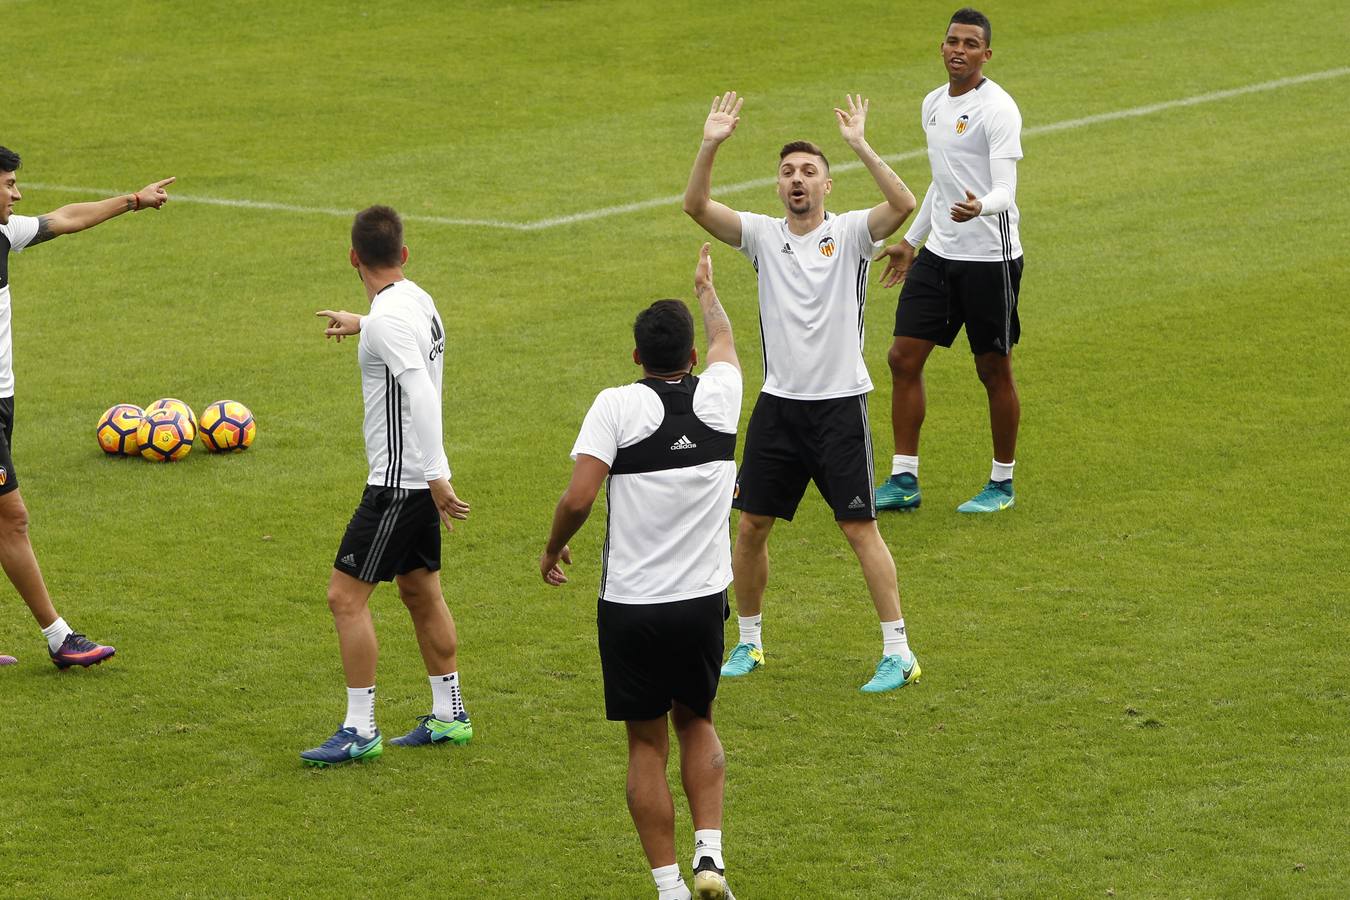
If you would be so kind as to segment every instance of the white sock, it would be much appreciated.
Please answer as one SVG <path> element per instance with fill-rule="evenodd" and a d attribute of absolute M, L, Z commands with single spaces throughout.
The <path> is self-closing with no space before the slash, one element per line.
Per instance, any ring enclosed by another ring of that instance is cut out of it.
<path fill-rule="evenodd" d="M 54 653 L 59 650 L 65 639 L 74 630 L 59 616 L 51 625 L 41 629 L 42 634 L 47 640 L 50 651 Z"/>
<path fill-rule="evenodd" d="M 762 613 L 752 616 L 738 616 L 739 643 L 749 643 L 762 650 Z"/>
<path fill-rule="evenodd" d="M 449 722 L 466 711 L 462 701 L 459 677 L 457 671 L 448 674 L 429 676 L 433 698 L 432 715 L 439 720 Z"/>
<path fill-rule="evenodd" d="M 347 688 L 347 712 L 343 728 L 354 727 L 362 737 L 368 739 L 374 736 L 376 729 L 374 712 L 375 688 L 374 685 L 368 687 L 354 688 Z"/>
<path fill-rule="evenodd" d="M 1003 463 L 994 458 L 992 465 L 990 480 L 997 482 L 1007 481 L 1013 479 L 1013 472 L 1015 461 Z"/>
<path fill-rule="evenodd" d="M 704 858 L 711 858 L 713 865 L 720 869 L 725 869 L 722 853 L 722 833 L 720 829 L 701 829 L 694 832 L 695 843 L 693 864 L 696 868 L 700 860 Z"/>
<path fill-rule="evenodd" d="M 881 623 L 881 628 L 883 640 L 883 656 L 898 655 L 907 660 L 912 655 L 908 645 L 903 617 L 894 621 Z"/>
<path fill-rule="evenodd" d="M 659 893 L 658 900 L 691 900 L 692 896 L 680 873 L 678 864 L 672 864 L 667 866 L 651 869 L 652 875 Z"/>
<path fill-rule="evenodd" d="M 904 473 L 908 473 L 914 475 L 917 479 L 917 473 L 919 462 L 918 455 L 910 456 L 897 454 L 893 456 L 892 471 L 892 476 Z"/>

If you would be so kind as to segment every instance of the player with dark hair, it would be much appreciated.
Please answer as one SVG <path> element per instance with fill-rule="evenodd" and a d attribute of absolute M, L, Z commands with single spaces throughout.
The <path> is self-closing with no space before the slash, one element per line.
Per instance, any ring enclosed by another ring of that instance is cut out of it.
<path fill-rule="evenodd" d="M 714 99 L 685 193 L 684 210 L 709 233 L 744 253 L 757 272 L 766 379 L 750 420 L 733 506 L 741 511 L 735 547 L 735 589 L 740 639 L 721 671 L 725 677 L 745 676 L 764 664 L 761 610 L 768 573 L 768 538 L 776 519 L 792 519 L 809 482 L 815 482 L 859 561 L 866 585 L 881 622 L 883 655 L 873 676 L 861 689 L 870 693 L 894 690 L 920 677 L 921 669 L 909 648 L 901 608 L 894 560 L 877 527 L 872 485 L 874 473 L 865 395 L 873 389 L 862 353 L 868 266 L 882 239 L 894 232 L 914 209 L 915 199 L 906 186 L 864 139 L 868 100 L 848 97 L 848 110 L 834 109 L 841 135 L 871 174 L 885 199 L 876 207 L 834 215 L 824 209 L 832 185 L 828 162 L 818 146 L 805 142 L 788 143 L 781 151 L 776 185 L 787 216 L 781 218 L 736 211 L 711 198 L 711 173 L 716 150 L 736 129 L 742 102 L 733 92 Z"/>
<path fill-rule="evenodd" d="M 98 201 L 69 204 L 37 217 L 13 215 L 14 205 L 23 198 L 16 179 L 21 160 L 16 152 L 0 146 L 0 565 L 30 610 L 47 641 L 50 658 L 59 669 L 93 666 L 114 655 L 116 648 L 97 644 L 74 630 L 57 613 L 47 589 L 28 535 L 28 513 L 19 491 L 19 483 L 11 452 L 15 410 L 11 328 L 11 302 L 8 278 L 8 256 L 13 254 L 63 235 L 86 230 L 122 214 L 146 208 L 159 209 L 169 200 L 165 189 L 175 178 L 156 181 L 138 191 Z"/>
<path fill-rule="evenodd" d="M 879 509 L 912 509 L 922 502 L 918 482 L 918 444 L 926 409 L 923 368 L 935 345 L 950 347 L 964 324 L 978 377 L 987 391 L 994 457 L 988 484 L 957 510 L 966 513 L 992 513 L 1014 506 L 1013 473 L 1021 406 L 1012 372 L 1011 353 L 1020 336 L 1018 298 L 1024 259 L 1019 236 L 1020 213 L 1015 201 L 1017 161 L 1022 158 L 1020 110 L 1009 94 L 982 73 L 992 54 L 990 20 L 975 9 L 963 8 L 952 16 L 941 51 L 949 80 L 924 98 L 922 116 L 933 180 L 905 239 L 884 251 L 889 260 L 881 282 L 888 288 L 904 280 L 897 306 L 894 341 L 887 356 L 893 379 L 892 414 L 894 453 L 891 477 L 875 490 Z"/>
<path fill-rule="evenodd" d="M 378 582 L 393 580 L 411 617 L 432 690 L 432 710 L 407 734 L 392 741 L 395 745 L 466 744 L 472 737 L 472 725 L 462 700 L 457 661 L 457 633 L 441 589 L 441 524 L 452 531 L 452 520 L 468 518 L 469 508 L 452 489 L 442 433 L 442 376 L 447 337 L 432 298 L 403 274 L 408 258 L 400 216 L 388 206 L 372 206 L 357 214 L 352 227 L 349 262 L 359 273 L 372 310 L 364 316 L 344 311 L 321 310 L 316 315 L 330 319 L 324 335 L 337 338 L 360 334 L 357 354 L 364 400 L 364 433 L 368 467 L 367 485 L 337 552 L 328 587 L 328 603 L 334 617 L 347 687 L 347 713 L 343 724 L 325 744 L 300 753 L 306 765 L 325 766 L 380 756 L 384 746 L 374 715 L 377 642 L 368 602 Z"/>
<path fill-rule="evenodd" d="M 694 278 L 708 343 L 703 373 L 695 377 L 694 320 L 682 300 L 658 300 L 635 320 L 633 358 L 645 375 L 637 384 L 603 390 L 591 406 L 572 451 L 575 464 L 569 485 L 556 507 L 551 532 L 539 565 L 543 580 L 555 586 L 566 582 L 560 563 L 572 563 L 568 542 L 585 523 L 602 484 L 606 485 L 608 511 L 597 617 L 607 719 L 626 722 L 629 752 L 626 798 L 661 900 L 687 900 L 691 896 L 675 857 L 673 804 L 666 776 L 671 722 L 679 742 L 681 775 L 695 830 L 694 875 L 699 898 L 729 898 L 721 840 L 725 757 L 711 717 L 724 645 L 723 626 L 728 613 L 726 590 L 732 579 L 728 521 L 735 475 L 734 451 L 743 385 L 729 322 L 715 293 L 709 247 L 704 243 Z"/>

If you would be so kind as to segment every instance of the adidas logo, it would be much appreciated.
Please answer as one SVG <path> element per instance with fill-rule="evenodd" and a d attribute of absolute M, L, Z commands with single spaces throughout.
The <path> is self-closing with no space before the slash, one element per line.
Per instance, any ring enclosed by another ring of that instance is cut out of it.
<path fill-rule="evenodd" d="M 354 567 L 356 563 L 355 555 L 350 553 L 342 557 L 340 561 L 345 565 Z"/>
<path fill-rule="evenodd" d="M 848 506 L 849 509 L 860 509 L 866 507 L 867 505 L 860 496 L 855 496 Z"/>
<path fill-rule="evenodd" d="M 693 449 L 697 447 L 696 443 L 691 441 L 687 436 L 682 435 L 676 442 L 671 445 L 670 450 L 682 450 Z"/>
<path fill-rule="evenodd" d="M 934 114 L 928 121 L 927 125 L 931 127 L 936 125 L 936 115 Z"/>
<path fill-rule="evenodd" d="M 780 252 L 785 254 L 792 255 L 793 252 L 790 244 L 786 243 L 783 246 L 780 250 Z"/>

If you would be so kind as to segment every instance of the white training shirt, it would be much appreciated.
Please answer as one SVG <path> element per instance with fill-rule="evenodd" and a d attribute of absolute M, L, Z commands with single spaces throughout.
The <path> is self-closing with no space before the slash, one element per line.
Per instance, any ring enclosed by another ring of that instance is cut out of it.
<path fill-rule="evenodd" d="M 1022 123 L 1020 111 L 1010 95 L 987 77 L 980 86 L 958 97 L 949 96 L 947 84 L 929 93 L 922 103 L 921 123 L 925 132 L 933 180 L 923 204 L 927 217 L 917 217 L 905 238 L 915 246 L 926 237 L 926 248 L 945 259 L 973 261 L 1004 261 L 1020 257 L 1019 212 L 1015 200 L 1008 211 L 959 223 L 952 220 L 950 210 L 957 201 L 966 201 L 966 191 L 983 198 L 993 187 L 990 159 L 1021 160 L 1022 154 L 1020 139 Z"/>
<path fill-rule="evenodd" d="M 436 409 L 422 412 L 441 416 L 443 359 L 445 350 L 445 332 L 431 296 L 407 279 L 393 283 L 374 295 L 370 314 L 362 318 L 358 355 L 364 400 L 364 435 L 369 468 L 368 485 L 428 490 L 428 480 L 451 475 L 443 447 L 434 448 L 435 459 L 427 466 L 413 426 L 408 400 L 396 379 L 409 369 L 425 369 L 435 389 Z"/>
<path fill-rule="evenodd" d="M 39 218 L 13 215 L 6 224 L 0 224 L 0 399 L 14 396 L 14 380 L 12 355 L 11 302 L 8 273 L 8 253 L 23 251 L 37 234 Z"/>
<path fill-rule="evenodd" d="M 732 581 L 729 517 L 737 472 L 734 460 L 720 460 L 689 467 L 642 473 L 610 475 L 607 484 L 608 520 L 601 599 L 625 604 L 651 604 L 703 597 L 724 590 Z M 586 454 L 613 466 L 618 449 L 638 443 L 657 431 L 665 417 L 663 402 L 653 390 L 640 383 L 605 389 L 598 395 L 587 414 L 570 456 Z M 742 394 L 742 373 L 728 362 L 713 363 L 699 375 L 692 402 L 693 413 L 713 431 L 735 434 L 739 420 Z"/>
<path fill-rule="evenodd" d="M 758 275 L 758 291 L 765 377 L 763 392 L 786 399 L 813 400 L 857 396 L 873 389 L 862 353 L 868 266 L 883 244 L 870 239 L 867 209 L 835 215 L 827 213 L 821 225 L 804 236 L 793 235 L 785 219 L 740 211 L 742 239 L 739 249 L 753 263 Z"/>

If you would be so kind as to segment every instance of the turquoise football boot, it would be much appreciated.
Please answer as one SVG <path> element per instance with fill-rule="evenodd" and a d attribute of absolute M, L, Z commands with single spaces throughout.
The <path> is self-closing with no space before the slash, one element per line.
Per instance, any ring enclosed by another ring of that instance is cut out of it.
<path fill-rule="evenodd" d="M 957 511 L 963 513 L 989 513 L 1011 508 L 1014 504 L 1014 493 L 1011 479 L 1003 481 L 990 481 L 975 497 L 959 506 Z"/>
<path fill-rule="evenodd" d="M 892 476 L 875 489 L 875 502 L 878 510 L 908 510 L 917 509 L 921 503 L 921 496 L 916 475 L 910 473 L 902 473 Z"/>

